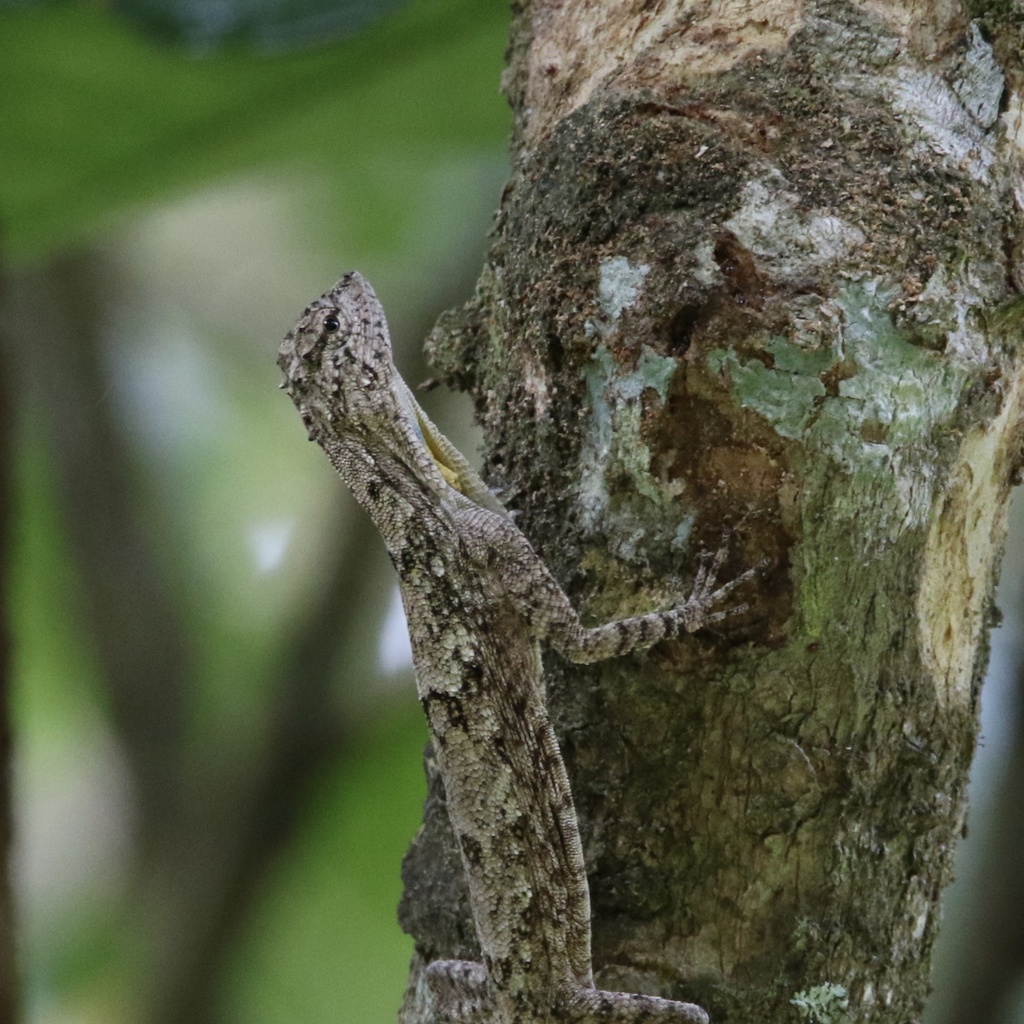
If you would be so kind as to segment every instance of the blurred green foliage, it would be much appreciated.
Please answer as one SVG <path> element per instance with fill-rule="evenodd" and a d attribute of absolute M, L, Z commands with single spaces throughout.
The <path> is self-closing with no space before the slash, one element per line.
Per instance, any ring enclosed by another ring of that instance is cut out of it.
<path fill-rule="evenodd" d="M 78 241 L 125 210 L 254 167 L 344 175 L 348 186 L 372 202 L 362 229 L 380 241 L 395 240 L 402 206 L 381 179 L 381 164 L 504 144 L 508 118 L 497 88 L 508 18 L 506 4 L 490 0 L 416 0 L 357 36 L 306 51 L 272 56 L 225 52 L 198 59 L 147 40 L 107 10 L 84 3 L 10 9 L 0 13 L 0 213 L 8 259 L 40 258 L 56 247 Z"/>
<path fill-rule="evenodd" d="M 401 982 L 411 954 L 411 942 L 398 931 L 395 915 L 401 891 L 399 864 L 411 838 L 408 825 L 419 818 L 423 794 L 422 764 L 418 755 L 426 740 L 426 728 L 418 715 L 389 720 L 366 736 L 351 756 L 351 770 L 327 779 L 311 799 L 305 833 L 297 838 L 295 856 L 282 863 L 269 882 L 268 892 L 237 956 L 225 995 L 224 1024 L 334 1024 L 339 1021 L 363 1022 L 395 1020 L 403 989 Z"/>
<path fill-rule="evenodd" d="M 296 311 L 341 270 L 356 264 L 372 274 L 389 310 L 398 345 L 413 348 L 482 249 L 508 131 L 508 110 L 498 88 L 508 25 L 507 6 L 497 0 L 414 0 L 353 35 L 296 53 L 243 53 L 235 31 L 228 47 L 198 56 L 185 45 L 163 45 L 115 11 L 84 2 L 0 7 L 0 255 L 11 272 L 7 296 L 35 274 L 61 285 L 54 254 L 100 252 L 110 267 L 97 302 L 111 382 L 88 401 L 110 413 L 130 445 L 136 494 L 166 587 L 181 605 L 194 661 L 185 762 L 201 770 L 188 784 L 211 790 L 244 770 L 265 733 L 289 633 L 319 593 L 309 569 L 327 561 L 338 524 L 338 486 L 275 385 L 273 348 Z M 18 736 L 18 814 L 31 863 L 20 868 L 26 1020 L 146 1024 L 147 934 L 162 927 L 159 898 L 140 905 L 131 866 L 132 793 L 118 794 L 124 769 L 101 664 L 82 613 L 90 591 L 67 525 L 81 510 L 65 505 L 44 402 L 21 386 L 11 601 L 17 644 L 14 720 Z M 416 827 L 423 793 L 421 753 L 426 734 L 408 677 L 399 692 L 378 684 L 334 696 L 354 715 L 344 747 L 296 797 L 295 831 L 261 878 L 224 965 L 213 1019 L 261 1024 L 393 1021 L 412 947 L 395 922 L 401 856 Z M 250 552 L 252 529 L 290 516 L 299 524 L 283 570 L 259 575 Z M 339 689 L 375 672 L 381 598 L 393 584 L 388 575 L 350 628 L 367 632 L 364 653 L 338 670 Z"/>

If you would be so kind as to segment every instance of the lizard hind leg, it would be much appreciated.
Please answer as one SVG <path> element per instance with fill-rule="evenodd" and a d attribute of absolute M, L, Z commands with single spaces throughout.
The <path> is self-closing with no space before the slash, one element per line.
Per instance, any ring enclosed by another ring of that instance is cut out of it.
<path fill-rule="evenodd" d="M 490 1005 L 487 972 L 482 963 L 458 960 L 435 960 L 425 968 L 424 976 L 438 1019 L 466 1024 L 484 1024 Z"/>
<path fill-rule="evenodd" d="M 676 1001 L 648 995 L 592 989 L 579 988 L 567 1000 L 565 1018 L 566 1024 L 660 1024 L 709 1024 L 710 1017 L 703 1008 L 695 1004 Z"/>

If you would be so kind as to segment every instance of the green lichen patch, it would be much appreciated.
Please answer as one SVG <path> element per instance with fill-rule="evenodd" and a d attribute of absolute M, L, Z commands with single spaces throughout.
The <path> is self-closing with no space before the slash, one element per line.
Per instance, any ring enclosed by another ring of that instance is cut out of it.
<path fill-rule="evenodd" d="M 826 457 L 814 460 L 815 471 L 804 476 L 803 551 L 830 551 L 834 557 L 817 565 L 798 585 L 803 630 L 813 638 L 836 633 L 838 609 L 843 609 L 848 627 L 869 644 L 888 642 L 876 618 L 886 605 L 877 596 L 860 595 L 852 585 L 850 566 L 894 557 L 893 579 L 900 577 L 896 543 L 910 531 L 927 527 L 942 480 L 936 479 L 934 446 L 954 438 L 959 401 L 977 368 L 957 356 L 918 346 L 913 335 L 895 325 L 891 310 L 896 288 L 871 279 L 845 284 L 832 301 L 836 314 L 815 340 L 772 337 L 755 349 L 748 343 L 745 352 L 718 348 L 705 357 L 709 369 L 723 371 L 736 402 L 767 420 L 782 439 L 798 441 L 808 452 Z M 852 624 L 861 614 L 874 617 L 872 626 Z M 852 478 L 850 486 L 837 486 L 844 474 Z"/>
<path fill-rule="evenodd" d="M 850 285 L 839 294 L 837 301 L 844 317 L 843 342 L 846 357 L 854 363 L 858 372 L 839 384 L 840 402 L 833 404 L 848 426 L 854 428 L 867 421 L 881 423 L 887 427 L 888 444 L 893 448 L 923 442 L 935 425 L 945 420 L 955 411 L 957 400 L 966 378 L 963 368 L 940 355 L 916 346 L 894 324 L 888 307 L 896 294 L 896 289 L 868 281 Z"/>
<path fill-rule="evenodd" d="M 847 991 L 843 986 L 830 982 L 826 982 L 797 993 L 789 1002 L 800 1011 L 801 1019 L 810 1024 L 841 1024 L 848 1019 L 849 1000 Z"/>
<path fill-rule="evenodd" d="M 676 361 L 645 346 L 631 371 L 621 368 L 611 350 L 602 343 L 583 372 L 593 424 L 582 452 L 580 493 L 583 524 L 589 528 L 607 528 L 609 516 L 616 527 L 608 532 L 614 537 L 617 556 L 634 561 L 640 549 L 650 550 L 650 522 L 667 522 L 664 536 L 652 539 L 673 546 L 688 536 L 693 517 L 670 516 L 670 506 L 676 505 L 676 488 L 667 488 L 651 473 L 651 452 L 644 435 L 645 394 L 663 404 L 677 367 Z M 666 512 L 665 516 L 650 517 L 650 504 Z"/>
<path fill-rule="evenodd" d="M 771 366 L 758 359 L 744 360 L 733 351 L 719 348 L 707 354 L 707 365 L 713 372 L 727 372 L 736 401 L 767 419 L 783 438 L 802 438 L 811 447 L 824 452 L 851 472 L 863 472 L 866 445 L 869 464 L 891 476 L 891 461 L 915 445 L 929 443 L 934 430 L 950 420 L 969 375 L 968 368 L 959 361 L 922 348 L 894 324 L 890 309 L 897 289 L 871 280 L 847 284 L 834 299 L 843 319 L 834 336 L 815 347 L 798 345 L 779 337 L 771 337 L 762 347 L 771 357 Z M 844 372 L 832 392 L 826 387 L 827 373 L 842 362 Z"/>
<path fill-rule="evenodd" d="M 797 368 L 799 360 L 792 358 L 782 360 L 787 368 L 769 367 L 756 360 L 742 361 L 733 351 L 717 350 L 709 354 L 707 362 L 713 373 L 728 373 L 736 396 L 742 406 L 759 414 L 771 422 L 776 430 L 783 437 L 793 439 L 801 437 L 818 402 L 825 397 L 826 389 L 820 378 L 820 371 L 811 372 Z M 777 348 L 795 348 L 781 339 L 772 339 Z"/>
<path fill-rule="evenodd" d="M 765 344 L 765 349 L 772 355 L 775 368 L 779 371 L 800 375 L 808 375 L 821 376 L 836 363 L 836 356 L 832 346 L 824 346 L 816 348 L 808 348 L 796 345 L 780 337 L 772 337 Z"/>

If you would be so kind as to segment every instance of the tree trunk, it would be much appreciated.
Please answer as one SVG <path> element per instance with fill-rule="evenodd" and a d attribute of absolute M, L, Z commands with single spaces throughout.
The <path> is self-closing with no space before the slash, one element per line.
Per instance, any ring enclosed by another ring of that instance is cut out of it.
<path fill-rule="evenodd" d="M 964 796 L 1009 490 L 1020 462 L 1024 367 L 1020 350 L 1024 119 L 1024 10 L 1007 3 L 893 2 L 535 0 L 516 11 L 506 84 L 515 115 L 512 174 L 475 301 L 441 321 L 431 343 L 440 372 L 475 395 L 487 434 L 487 473 L 587 617 L 599 621 L 672 603 L 701 549 L 714 549 L 728 530 L 728 575 L 768 558 L 746 614 L 650 654 L 582 670 L 549 658 L 551 704 L 572 778 L 592 888 L 597 985 L 701 1002 L 717 1021 L 909 1022 L 922 1013 L 939 903 L 965 817 Z M 402 1021 L 426 1024 L 417 984 L 423 961 L 474 954 L 473 932 L 439 782 L 428 761 L 431 786 L 424 826 L 407 859 L 402 921 L 418 944 Z"/>

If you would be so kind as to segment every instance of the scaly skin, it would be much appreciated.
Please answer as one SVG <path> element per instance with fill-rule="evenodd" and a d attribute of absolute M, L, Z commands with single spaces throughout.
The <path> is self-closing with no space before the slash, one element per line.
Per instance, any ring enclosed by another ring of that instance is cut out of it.
<path fill-rule="evenodd" d="M 707 1013 L 696 1005 L 649 996 L 596 990 L 591 967 L 589 894 L 578 827 L 567 775 L 547 710 L 539 644 L 547 642 L 573 661 L 588 662 L 640 650 L 724 616 L 710 610 L 751 573 L 715 590 L 717 564 L 702 563 L 693 595 L 677 608 L 585 629 L 559 585 L 478 475 L 424 414 L 394 367 L 384 313 L 369 283 L 351 272 L 307 308 L 282 345 L 279 358 L 286 386 L 308 429 L 379 529 L 398 574 L 411 637 L 419 699 L 426 713 L 469 886 L 472 912 L 484 962 L 435 961 L 426 968 L 436 1019 L 519 1024 L 629 1024 L 656 1020 L 671 1024 L 707 1022 Z"/>

